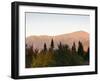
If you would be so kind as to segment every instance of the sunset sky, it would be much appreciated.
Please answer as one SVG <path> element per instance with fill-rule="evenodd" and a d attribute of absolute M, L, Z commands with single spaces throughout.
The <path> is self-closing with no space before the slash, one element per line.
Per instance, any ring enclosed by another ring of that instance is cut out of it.
<path fill-rule="evenodd" d="M 58 14 L 42 13 L 30 13 L 26 12 L 25 14 L 26 18 L 25 23 L 26 21 L 26 37 L 33 35 L 49 35 L 53 36 L 57 35 L 64 34 L 77 31 L 85 31 L 89 33 L 90 23 L 90 16 L 88 15 L 77 15 L 71 14 L 73 15 L 69 14 L 70 15 L 66 14 Z"/>

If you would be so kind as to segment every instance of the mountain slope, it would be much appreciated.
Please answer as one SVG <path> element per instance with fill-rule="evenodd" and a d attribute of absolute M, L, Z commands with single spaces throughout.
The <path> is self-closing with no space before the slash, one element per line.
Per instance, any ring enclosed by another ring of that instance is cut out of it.
<path fill-rule="evenodd" d="M 62 44 L 67 44 L 71 47 L 74 41 L 76 45 L 77 48 L 78 46 L 78 42 L 81 41 L 84 47 L 85 52 L 89 46 L 89 34 L 87 32 L 81 31 L 76 31 L 78 32 L 68 33 L 70 34 L 65 34 L 53 36 L 48 36 L 44 35 L 38 36 L 30 36 L 26 38 L 26 42 L 27 46 L 32 46 L 33 44 L 33 48 L 37 48 L 41 50 L 42 48 L 43 50 L 43 46 L 45 42 L 47 46 L 48 49 L 50 46 L 51 41 L 53 38 L 54 42 L 55 49 L 56 47 L 57 49 L 57 45 L 59 44 L 60 41 Z"/>

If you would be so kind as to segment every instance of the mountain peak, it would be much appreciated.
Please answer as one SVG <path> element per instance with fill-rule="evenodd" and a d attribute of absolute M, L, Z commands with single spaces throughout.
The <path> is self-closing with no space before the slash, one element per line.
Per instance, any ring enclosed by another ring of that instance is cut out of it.
<path fill-rule="evenodd" d="M 81 31 L 73 32 L 71 33 L 85 33 L 90 34 L 88 32 L 80 30 Z"/>

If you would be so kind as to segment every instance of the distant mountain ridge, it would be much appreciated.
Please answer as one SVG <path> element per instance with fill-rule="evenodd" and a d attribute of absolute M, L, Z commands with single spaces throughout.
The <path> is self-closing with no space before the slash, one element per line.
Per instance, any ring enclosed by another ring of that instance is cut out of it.
<path fill-rule="evenodd" d="M 84 47 L 85 52 L 89 46 L 89 33 L 82 31 L 76 31 L 78 32 L 67 33 L 69 34 L 64 34 L 53 36 L 42 35 L 38 36 L 33 36 L 35 35 L 31 36 L 30 36 L 26 38 L 26 42 L 27 46 L 33 46 L 34 49 L 36 49 L 36 48 L 41 50 L 41 48 L 42 50 L 45 42 L 47 46 L 48 49 L 50 46 L 52 38 L 54 41 L 54 45 L 56 49 L 60 41 L 62 44 L 68 44 L 70 48 L 72 45 L 74 41 L 76 45 L 77 48 L 78 46 L 78 42 L 81 41 Z"/>

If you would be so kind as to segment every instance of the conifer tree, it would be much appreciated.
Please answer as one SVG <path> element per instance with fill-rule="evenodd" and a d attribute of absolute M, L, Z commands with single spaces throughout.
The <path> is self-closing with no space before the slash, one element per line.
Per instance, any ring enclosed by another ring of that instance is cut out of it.
<path fill-rule="evenodd" d="M 44 45 L 44 51 L 47 51 L 47 47 L 45 42 Z"/>
<path fill-rule="evenodd" d="M 84 55 L 84 51 L 82 43 L 79 41 L 78 46 L 78 55 L 83 56 Z"/>
<path fill-rule="evenodd" d="M 52 38 L 51 43 L 51 49 L 55 48 L 54 47 L 54 42 Z"/>
<path fill-rule="evenodd" d="M 62 43 L 60 41 L 60 44 L 58 46 L 59 49 L 62 49 Z"/>
<path fill-rule="evenodd" d="M 75 41 L 72 46 L 72 54 L 76 54 L 76 48 Z"/>

